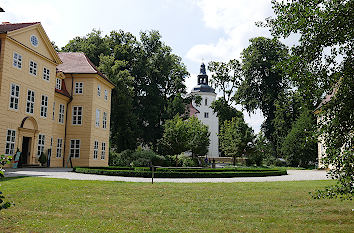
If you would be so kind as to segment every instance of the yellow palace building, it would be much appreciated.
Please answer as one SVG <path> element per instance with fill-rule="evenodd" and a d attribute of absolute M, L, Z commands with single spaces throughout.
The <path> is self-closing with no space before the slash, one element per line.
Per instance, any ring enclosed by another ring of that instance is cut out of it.
<path fill-rule="evenodd" d="M 0 154 L 13 155 L 20 150 L 19 166 L 39 165 L 38 157 L 43 153 L 48 157 L 48 166 L 53 167 L 88 166 L 108 166 L 111 92 L 114 87 L 113 83 L 99 71 L 83 53 L 57 53 L 53 47 L 41 24 L 36 22 L 15 24 L 5 23 L 0 24 Z"/>

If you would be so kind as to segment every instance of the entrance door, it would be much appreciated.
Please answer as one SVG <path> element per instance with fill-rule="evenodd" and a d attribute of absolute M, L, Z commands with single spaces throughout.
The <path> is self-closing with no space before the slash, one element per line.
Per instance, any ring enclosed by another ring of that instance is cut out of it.
<path fill-rule="evenodd" d="M 28 159 L 30 155 L 30 153 L 31 137 L 23 137 L 22 144 L 22 151 L 19 162 L 19 167 L 21 167 L 23 165 L 28 163 Z"/>

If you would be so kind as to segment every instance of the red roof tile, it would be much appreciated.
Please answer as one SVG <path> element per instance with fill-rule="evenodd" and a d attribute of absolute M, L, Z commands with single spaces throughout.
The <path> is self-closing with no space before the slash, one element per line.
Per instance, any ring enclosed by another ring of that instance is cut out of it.
<path fill-rule="evenodd" d="M 39 24 L 41 22 L 32 22 L 30 23 L 13 23 L 15 24 L 9 23 L 4 23 L 0 24 L 0 33 L 4 33 L 5 32 L 17 30 L 22 28 L 30 26 L 35 24 Z"/>
<path fill-rule="evenodd" d="M 84 53 L 80 52 L 59 52 L 58 54 L 63 63 L 57 66 L 58 71 L 62 71 L 64 73 L 73 73 L 92 74 L 97 74 L 109 82 L 114 85 L 105 75 L 100 72 Z"/>

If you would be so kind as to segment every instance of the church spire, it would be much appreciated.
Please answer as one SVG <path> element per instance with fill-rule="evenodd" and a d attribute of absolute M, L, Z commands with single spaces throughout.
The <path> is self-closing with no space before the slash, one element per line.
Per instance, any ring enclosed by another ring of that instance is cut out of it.
<path fill-rule="evenodd" d="M 200 74 L 198 76 L 198 85 L 205 84 L 203 85 L 208 85 L 208 75 L 206 74 L 206 70 L 205 65 L 203 62 L 200 67 Z"/>

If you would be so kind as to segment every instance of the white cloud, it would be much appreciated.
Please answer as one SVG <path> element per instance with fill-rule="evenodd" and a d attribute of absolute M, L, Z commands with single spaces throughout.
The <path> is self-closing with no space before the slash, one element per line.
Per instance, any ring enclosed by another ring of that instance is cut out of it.
<path fill-rule="evenodd" d="M 207 60 L 211 60 L 226 61 L 233 58 L 238 58 L 243 49 L 247 47 L 249 43 L 249 39 L 258 36 L 270 36 L 268 29 L 256 27 L 255 22 L 262 21 L 273 14 L 272 11 L 270 1 L 264 0 L 235 0 L 222 0 L 218 1 L 208 0 L 198 0 L 196 3 L 200 8 L 203 14 L 203 20 L 207 28 L 223 31 L 224 35 L 223 37 L 219 38 L 217 42 L 208 44 L 198 44 L 194 46 L 187 52 L 186 57 L 192 61 L 199 62 L 203 58 Z"/>

